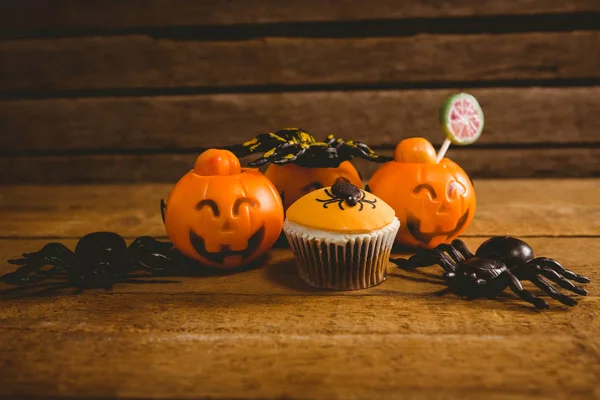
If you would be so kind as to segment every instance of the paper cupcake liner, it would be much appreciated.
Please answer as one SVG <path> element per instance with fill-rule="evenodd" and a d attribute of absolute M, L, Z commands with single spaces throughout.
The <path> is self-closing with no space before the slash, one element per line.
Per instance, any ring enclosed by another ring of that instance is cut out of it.
<path fill-rule="evenodd" d="M 386 279 L 388 262 L 395 237 L 400 225 L 396 217 L 392 223 L 376 231 L 363 234 L 342 234 L 305 228 L 297 224 L 286 221 L 283 228 L 297 261 L 300 278 L 313 287 L 340 290 L 354 290 L 363 289 L 380 284 Z"/>

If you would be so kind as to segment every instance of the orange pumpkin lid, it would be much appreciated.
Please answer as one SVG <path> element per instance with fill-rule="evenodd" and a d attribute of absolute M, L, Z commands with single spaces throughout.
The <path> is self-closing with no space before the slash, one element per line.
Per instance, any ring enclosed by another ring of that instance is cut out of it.
<path fill-rule="evenodd" d="M 239 159 L 231 152 L 227 150 L 215 149 L 208 149 L 198 156 L 194 168 L 194 172 L 199 175 L 206 176 L 219 176 L 236 175 L 242 172 Z"/>
<path fill-rule="evenodd" d="M 412 138 L 407 138 L 400 141 L 396 147 L 394 154 L 394 158 L 396 162 L 416 163 L 425 164 L 437 164 L 437 154 L 432 144 L 426 139 L 419 137 L 414 137 Z"/>
<path fill-rule="evenodd" d="M 395 217 L 395 212 L 389 205 L 379 198 L 357 187 L 345 180 L 339 180 L 333 186 L 313 191 L 300 198 L 288 208 L 286 216 L 287 220 L 305 227 L 327 231 L 347 233 L 364 233 L 383 228 L 393 222 Z"/>

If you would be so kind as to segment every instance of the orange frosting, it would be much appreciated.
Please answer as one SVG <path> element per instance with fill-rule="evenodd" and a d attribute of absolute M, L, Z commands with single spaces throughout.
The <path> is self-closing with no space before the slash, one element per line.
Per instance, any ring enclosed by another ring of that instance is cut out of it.
<path fill-rule="evenodd" d="M 288 208 L 286 216 L 289 221 L 309 228 L 342 233 L 365 233 L 383 228 L 393 222 L 395 215 L 394 210 L 382 200 L 370 193 L 362 191 L 365 196 L 361 211 L 361 205 L 350 206 L 346 201 L 331 198 L 326 192 L 332 193 L 330 187 L 317 190 L 309 193 L 299 199 Z M 332 202 L 327 204 L 317 200 L 327 200 Z M 369 202 L 375 201 L 375 209 Z"/>

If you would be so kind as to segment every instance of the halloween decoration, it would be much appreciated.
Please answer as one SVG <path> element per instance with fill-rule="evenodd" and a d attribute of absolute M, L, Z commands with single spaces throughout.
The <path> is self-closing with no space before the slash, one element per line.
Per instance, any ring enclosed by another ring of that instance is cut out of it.
<path fill-rule="evenodd" d="M 353 290 L 367 288 L 381 283 L 386 279 L 390 253 L 399 224 L 392 208 L 373 195 L 364 191 L 345 180 L 341 179 L 331 187 L 316 190 L 302 197 L 288 209 L 284 230 L 297 261 L 299 274 L 302 279 L 310 285 L 321 288 L 341 290 Z"/>
<path fill-rule="evenodd" d="M 324 142 L 319 142 L 308 132 L 295 128 L 289 128 L 270 133 L 261 134 L 244 144 L 227 147 L 240 158 L 257 153 L 263 153 L 262 156 L 247 165 L 255 167 L 269 163 L 280 165 L 291 163 L 304 167 L 313 168 L 330 168 L 339 166 L 341 162 L 350 160 L 354 157 L 360 157 L 371 161 L 380 162 L 390 161 L 388 157 L 378 155 L 364 143 L 337 138 L 333 135 L 329 135 Z"/>
<path fill-rule="evenodd" d="M 82 237 L 77 244 L 74 252 L 69 249 L 61 243 L 49 243 L 39 251 L 32 253 L 25 253 L 21 259 L 9 260 L 10 264 L 19 265 L 20 268 L 1 277 L 0 281 L 13 285 L 26 285 L 36 283 L 48 279 L 59 279 L 67 282 L 56 283 L 62 287 L 75 287 L 80 289 L 99 288 L 109 289 L 117 283 L 129 282 L 132 272 L 139 270 L 147 271 L 155 275 L 161 275 L 170 273 L 174 267 L 174 262 L 178 254 L 172 248 L 172 244 L 167 242 L 160 242 L 148 236 L 137 238 L 128 246 L 123 238 L 116 233 L 108 232 L 95 232 Z"/>
<path fill-rule="evenodd" d="M 333 135 L 328 135 L 324 142 L 319 142 L 308 132 L 295 128 L 288 128 L 272 133 L 261 134 L 245 144 L 227 147 L 239 157 L 243 157 L 258 153 L 263 153 L 261 157 L 249 163 L 249 166 L 256 167 L 271 163 L 264 175 L 273 182 L 282 197 L 285 209 L 302 196 L 314 190 L 333 185 L 337 178 L 343 177 L 358 187 L 362 188 L 362 181 L 358 172 L 348 160 L 357 157 L 379 163 L 392 160 L 388 157 L 378 155 L 365 143 L 337 138 Z"/>
<path fill-rule="evenodd" d="M 460 235 L 472 220 L 475 213 L 476 203 L 475 193 L 471 180 L 461 167 L 446 157 L 436 164 L 435 150 L 429 141 L 422 138 L 410 138 L 402 141 L 397 145 L 395 152 L 395 160 L 385 164 L 376 171 L 369 182 L 369 190 L 386 202 L 394 209 L 401 223 L 396 240 L 400 244 L 412 247 L 432 248 L 442 243 L 448 243 Z"/>
<path fill-rule="evenodd" d="M 167 233 L 176 248 L 186 256 L 216 268 L 235 268 L 249 263 L 270 249 L 277 239 L 281 231 L 283 222 L 283 208 L 279 194 L 271 182 L 259 170 L 241 168 L 238 158 L 230 151 L 224 150 L 210 149 L 201 154 L 197 159 L 194 168 L 180 179 L 173 189 L 164 208 L 164 220 Z"/>
<path fill-rule="evenodd" d="M 323 192 L 330 198 L 326 199 L 317 199 L 318 202 L 322 202 L 324 208 L 333 203 L 337 204 L 341 210 L 344 210 L 343 203 L 347 203 L 347 206 L 352 207 L 356 206 L 358 203 L 360 206 L 359 211 L 363 211 L 364 203 L 370 204 L 374 208 L 376 208 L 375 203 L 378 201 L 375 199 L 367 201 L 365 192 L 358 187 L 354 185 L 342 178 L 338 178 L 335 184 L 331 186 L 331 192 L 326 187 Z"/>
<path fill-rule="evenodd" d="M 450 289 L 459 295 L 469 298 L 489 297 L 494 298 L 508 287 L 523 300 L 533 304 L 536 308 L 543 309 L 550 307 L 547 302 L 524 289 L 520 280 L 527 280 L 532 282 L 554 299 L 568 306 L 573 306 L 578 303 L 575 299 L 567 296 L 554 287 L 551 282 L 565 289 L 580 295 L 587 295 L 586 290 L 573 284 L 568 279 L 581 283 L 589 283 L 590 279 L 565 269 L 561 264 L 552 259 L 543 257 L 534 258 L 533 249 L 525 242 L 519 239 L 507 236 L 501 237 L 497 236 L 489 239 L 481 244 L 474 256 L 461 240 L 454 240 L 451 245 L 442 244 L 430 250 L 419 249 L 416 254 L 407 260 L 401 259 L 391 261 L 405 268 L 412 268 L 437 264 L 443 268 Z"/>

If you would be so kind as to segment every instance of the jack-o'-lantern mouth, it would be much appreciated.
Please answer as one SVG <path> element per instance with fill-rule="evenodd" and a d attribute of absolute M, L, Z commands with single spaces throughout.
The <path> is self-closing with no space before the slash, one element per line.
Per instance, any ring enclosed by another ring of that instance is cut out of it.
<path fill-rule="evenodd" d="M 469 216 L 470 209 L 467 209 L 460 219 L 457 222 L 456 227 L 449 231 L 436 230 L 432 232 L 422 232 L 420 228 L 421 222 L 413 213 L 409 212 L 407 214 L 407 228 L 411 235 L 418 241 L 422 243 L 426 244 L 430 243 L 433 238 L 441 236 L 451 237 L 461 230 L 467 221 Z"/>
<path fill-rule="evenodd" d="M 261 244 L 265 235 L 265 228 L 263 224 L 249 239 L 246 249 L 240 250 L 232 250 L 229 245 L 220 245 L 220 250 L 217 252 L 210 252 L 206 249 L 205 240 L 191 229 L 189 235 L 191 243 L 195 251 L 202 257 L 212 262 L 220 264 L 224 264 L 225 258 L 230 257 L 239 256 L 244 260 L 248 258 L 257 251 Z"/>

